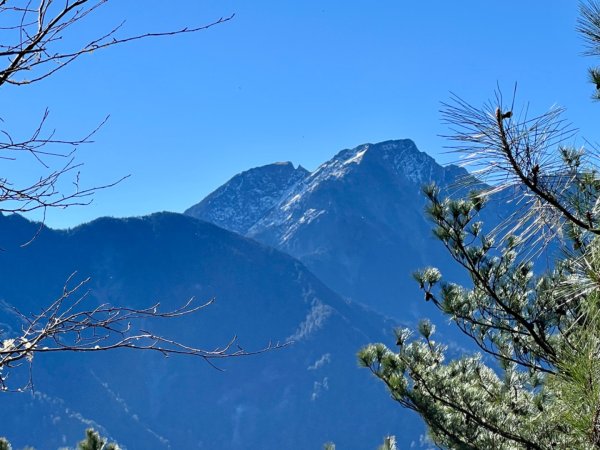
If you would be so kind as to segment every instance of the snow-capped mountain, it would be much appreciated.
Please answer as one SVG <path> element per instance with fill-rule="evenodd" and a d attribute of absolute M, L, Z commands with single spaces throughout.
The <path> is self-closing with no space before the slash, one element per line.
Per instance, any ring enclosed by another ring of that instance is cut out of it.
<path fill-rule="evenodd" d="M 434 180 L 443 187 L 455 182 L 459 177 L 468 175 L 466 171 L 455 166 L 444 168 L 436 163 L 434 159 L 425 153 L 419 151 L 411 140 L 400 140 L 383 142 L 378 144 L 365 144 L 355 148 L 341 151 L 333 158 L 320 166 L 311 174 L 301 180 L 280 199 L 276 207 L 271 209 L 248 230 L 248 235 L 289 250 L 288 244 L 300 230 L 322 215 L 339 213 L 338 207 L 332 203 L 333 198 L 323 198 L 323 194 L 352 194 L 354 204 L 358 196 L 367 197 L 367 201 L 360 205 L 353 205 L 369 209 L 370 204 L 386 185 L 388 189 L 399 190 L 419 196 L 423 185 Z M 377 214 L 385 213 L 386 204 L 382 208 Z M 395 202 L 391 202 L 386 206 L 393 207 Z M 349 201 L 338 197 L 336 200 Z M 270 237 L 264 239 L 263 234 Z M 244 211 L 243 216 L 248 216 Z"/>
<path fill-rule="evenodd" d="M 194 207 L 187 210 L 189 214 L 235 231 L 239 222 L 244 222 L 246 230 L 245 235 L 284 251 L 300 259 L 325 283 L 343 295 L 370 305 L 385 313 L 405 318 L 421 316 L 421 297 L 410 274 L 415 270 L 426 265 L 440 266 L 449 278 L 461 280 L 463 275 L 451 261 L 442 245 L 432 236 L 430 224 L 423 215 L 425 201 L 421 191 L 423 185 L 432 182 L 449 190 L 469 174 L 466 170 L 452 165 L 442 168 L 432 157 L 418 150 L 413 141 L 407 139 L 360 145 L 353 149 L 343 150 L 309 174 L 302 177 L 291 186 L 287 184 L 271 191 L 283 193 L 275 202 L 269 197 L 270 206 L 258 219 L 254 209 L 246 210 L 238 199 L 256 195 L 260 197 L 260 192 L 248 193 L 238 182 L 235 195 L 215 201 L 215 193 L 223 191 L 233 192 L 227 183 L 200 204 L 205 206 L 201 213 Z M 235 218 L 218 222 L 214 221 L 214 211 L 230 210 Z"/>

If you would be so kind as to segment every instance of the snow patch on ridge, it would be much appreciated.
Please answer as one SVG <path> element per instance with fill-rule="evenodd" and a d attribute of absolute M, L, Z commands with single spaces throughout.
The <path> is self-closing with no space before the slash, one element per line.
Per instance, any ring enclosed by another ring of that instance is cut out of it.
<path fill-rule="evenodd" d="M 287 340 L 290 341 L 299 341 L 306 338 L 323 327 L 327 319 L 333 312 L 333 308 L 323 303 L 319 299 L 314 299 L 312 305 L 312 306 L 304 321 L 299 326 L 295 333 L 290 336 Z"/>
<path fill-rule="evenodd" d="M 357 154 L 344 162 L 344 165 L 355 163 L 357 164 L 360 163 L 368 148 L 369 147 L 365 147 L 364 150 L 362 150 L 356 153 Z"/>
<path fill-rule="evenodd" d="M 284 242 L 294 235 L 299 228 L 306 225 L 310 224 L 314 220 L 326 212 L 323 210 L 317 210 L 313 208 L 309 208 L 309 209 L 305 211 L 303 215 L 289 227 L 285 234 L 282 236 L 281 241 Z M 289 216 L 289 220 L 293 217 Z"/>
<path fill-rule="evenodd" d="M 325 353 L 316 361 L 311 365 L 307 367 L 307 370 L 312 371 L 310 370 L 315 370 L 319 369 L 327 364 L 331 362 L 331 354 L 329 353 Z"/>
<path fill-rule="evenodd" d="M 288 222 L 294 222 L 282 237 L 283 242 L 288 239 L 301 227 L 307 225 L 327 211 L 310 208 L 295 219 L 294 212 L 302 207 L 302 201 L 328 181 L 332 179 L 341 179 L 354 168 L 359 166 L 370 147 L 370 143 L 351 150 L 342 151 L 332 159 L 324 163 L 307 177 L 301 180 L 290 188 L 286 195 L 282 196 L 282 201 L 271 209 L 269 213 L 252 226 L 248 231 L 249 236 L 256 235 L 261 229 L 276 227 Z"/>

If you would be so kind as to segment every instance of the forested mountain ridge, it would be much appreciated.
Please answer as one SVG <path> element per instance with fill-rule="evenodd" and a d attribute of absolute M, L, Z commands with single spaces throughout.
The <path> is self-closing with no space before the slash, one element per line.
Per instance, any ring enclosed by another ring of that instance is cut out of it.
<path fill-rule="evenodd" d="M 0 234 L 5 252 L 0 253 L 0 270 L 5 281 L 0 286 L 0 297 L 4 310 L 3 339 L 21 325 L 11 311 L 14 306 L 24 313 L 36 312 L 60 295 L 66 279 L 75 271 L 73 282 L 91 276 L 86 306 L 107 302 L 117 305 L 140 307 L 159 301 L 164 309 L 174 308 L 193 296 L 202 301 L 215 297 L 216 303 L 195 315 L 146 325 L 179 341 L 215 348 L 238 336 L 238 344 L 249 351 L 259 349 L 271 342 L 295 341 L 291 346 L 259 355 L 217 363 L 224 373 L 194 358 L 165 358 L 158 354 L 122 351 L 102 353 L 37 355 L 33 361 L 34 393 L 3 394 L 1 432 L 18 448 L 28 444 L 40 449 L 53 449 L 78 440 L 84 429 L 91 425 L 108 438 L 130 449 L 201 448 L 243 449 L 317 448 L 330 439 L 347 448 L 368 448 L 382 436 L 399 429 L 410 430 L 403 439 L 404 443 L 417 442 L 423 429 L 416 417 L 396 408 L 375 382 L 356 367 L 356 349 L 370 341 L 390 341 L 393 323 L 368 310 L 339 298 L 294 258 L 208 223 L 174 213 L 158 213 L 147 217 L 123 219 L 103 218 L 64 232 L 43 228 L 29 246 L 19 247 L 37 233 L 38 225 L 15 215 L 0 217 Z M 382 414 L 386 417 L 373 422 L 372 416 Z"/>

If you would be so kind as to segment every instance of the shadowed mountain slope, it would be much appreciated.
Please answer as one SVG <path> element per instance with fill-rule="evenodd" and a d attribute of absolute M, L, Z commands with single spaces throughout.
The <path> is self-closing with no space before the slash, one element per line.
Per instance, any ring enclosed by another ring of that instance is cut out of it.
<path fill-rule="evenodd" d="M 19 325 L 9 308 L 13 306 L 25 313 L 36 312 L 60 295 L 65 280 L 77 270 L 74 281 L 91 276 L 86 306 L 94 306 L 102 302 L 139 307 L 160 301 L 164 309 L 176 307 L 192 296 L 202 300 L 216 297 L 216 303 L 195 315 L 146 325 L 179 340 L 211 348 L 225 343 L 236 334 L 244 349 L 259 349 L 270 342 L 294 340 L 290 347 L 255 356 L 217 363 L 223 373 L 194 358 L 165 358 L 153 353 L 119 351 L 96 354 L 37 355 L 34 362 L 35 392 L 20 394 L 3 394 L 0 431 L 18 448 L 28 444 L 43 450 L 75 443 L 89 425 L 130 449 L 301 449 L 318 448 L 329 439 L 346 449 L 372 448 L 388 433 L 397 434 L 403 446 L 418 441 L 422 428 L 416 417 L 394 404 L 378 383 L 356 364 L 355 353 L 360 346 L 372 341 L 391 340 L 392 323 L 358 305 L 342 300 L 292 257 L 210 224 L 177 214 L 162 213 L 142 218 L 98 220 L 65 232 L 45 228 L 29 246 L 18 247 L 36 233 L 38 226 L 18 216 L 0 216 L 1 246 L 0 260 L 3 339 L 10 336 Z"/>

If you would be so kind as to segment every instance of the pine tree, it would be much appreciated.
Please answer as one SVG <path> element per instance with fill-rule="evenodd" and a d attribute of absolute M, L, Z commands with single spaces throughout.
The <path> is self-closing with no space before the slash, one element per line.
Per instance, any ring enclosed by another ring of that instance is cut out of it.
<path fill-rule="evenodd" d="M 442 281 L 441 272 L 431 267 L 414 274 L 427 300 L 451 319 L 480 348 L 480 352 L 454 360 L 447 359 L 447 347 L 434 339 L 435 326 L 427 320 L 419 323 L 417 336 L 408 329 L 396 329 L 396 348 L 392 349 L 383 344 L 371 344 L 359 352 L 359 362 L 385 383 L 395 401 L 421 415 L 428 427 L 431 439 L 442 448 L 473 449 L 600 449 L 600 178 L 593 151 L 567 146 L 573 135 L 559 108 L 530 119 L 526 108 L 515 110 L 514 97 L 507 105 L 499 91 L 493 101 L 478 109 L 458 97 L 445 106 L 444 117 L 456 133 L 450 137 L 475 169 L 474 175 L 488 185 L 461 199 L 443 198 L 435 185 L 423 189 L 428 200 L 427 212 L 434 225 L 434 232 L 456 262 L 468 272 L 472 285 L 467 287 Z M 499 226 L 487 233 L 478 217 L 490 195 L 520 198 L 520 209 Z M 600 56 L 600 5 L 593 1 L 581 6 L 579 30 L 587 41 L 589 55 Z M 548 272 L 534 274 L 534 260 L 548 244 L 559 242 L 562 248 Z M 592 68 L 589 74 L 600 99 L 600 69 Z"/>
<path fill-rule="evenodd" d="M 118 444 L 113 443 L 107 443 L 105 439 L 100 436 L 98 432 L 90 428 L 86 430 L 86 438 L 78 444 L 78 450 L 119 450 Z"/>
<path fill-rule="evenodd" d="M 86 438 L 78 443 L 77 448 L 79 450 L 119 450 L 120 448 L 116 443 L 107 443 L 105 439 L 100 436 L 98 432 L 90 428 L 86 430 Z M 4 438 L 0 438 L 0 450 L 12 450 L 12 447 L 8 440 Z M 21 450 L 36 450 L 32 447 L 25 447 Z"/>

